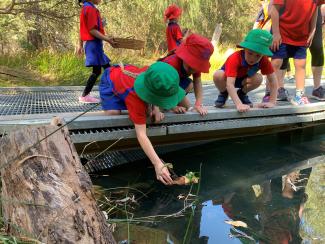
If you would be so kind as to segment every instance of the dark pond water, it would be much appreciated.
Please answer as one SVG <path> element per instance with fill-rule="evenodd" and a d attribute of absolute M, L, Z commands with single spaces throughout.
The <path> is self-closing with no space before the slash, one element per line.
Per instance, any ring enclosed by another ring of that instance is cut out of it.
<path fill-rule="evenodd" d="M 173 163 L 176 173 L 183 174 L 187 171 L 201 172 L 201 183 L 193 186 L 180 186 L 166 187 L 154 180 L 154 171 L 147 162 L 139 162 L 108 172 L 109 176 L 99 177 L 94 177 L 94 184 L 110 190 L 106 191 L 107 196 L 116 197 L 116 190 L 121 194 L 119 203 L 113 206 L 120 209 L 119 214 L 113 215 L 116 209 L 107 206 L 110 218 L 127 219 L 132 220 L 128 233 L 117 236 L 118 241 L 129 239 L 136 243 L 280 243 L 325 243 L 325 159 L 323 155 L 325 151 L 325 126 L 282 134 L 218 141 L 200 145 L 164 156 L 164 161 Z M 136 203 L 129 200 L 134 196 Z M 127 208 L 124 200 L 129 199 Z M 149 216 L 158 216 L 155 218 L 143 218 Z M 124 188 L 111 189 L 115 187 L 128 187 Z M 122 211 L 128 208 L 127 214 Z"/>

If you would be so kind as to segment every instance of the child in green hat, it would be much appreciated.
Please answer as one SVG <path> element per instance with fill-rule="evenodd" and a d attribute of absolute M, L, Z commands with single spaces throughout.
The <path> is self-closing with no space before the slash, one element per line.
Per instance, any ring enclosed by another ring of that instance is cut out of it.
<path fill-rule="evenodd" d="M 224 106 L 227 100 L 229 95 L 232 99 L 236 107 L 239 112 L 247 112 L 253 105 L 248 96 L 247 93 L 257 88 L 261 85 L 263 79 L 262 75 L 265 74 L 270 82 L 270 86 L 271 92 L 270 101 L 265 103 L 257 104 L 257 107 L 264 108 L 270 108 L 276 105 L 277 87 L 277 79 L 271 63 L 268 58 L 268 56 L 272 56 L 272 52 L 269 49 L 273 39 L 271 34 L 267 31 L 259 29 L 254 29 L 248 33 L 243 42 L 240 43 L 238 47 L 242 48 L 242 50 L 237 51 L 228 57 L 224 65 L 214 73 L 213 79 L 216 86 L 220 92 L 219 96 L 215 102 L 215 106 L 220 108 Z M 262 74 L 257 73 L 260 69 Z"/>
<path fill-rule="evenodd" d="M 160 62 L 156 62 L 149 67 L 141 68 L 132 65 L 128 65 L 124 67 L 114 66 L 106 69 L 101 79 L 99 87 L 102 107 L 106 115 L 117 115 L 121 114 L 121 110 L 128 110 L 130 119 L 134 124 L 137 138 L 142 148 L 154 166 L 156 174 L 158 180 L 165 184 L 169 185 L 173 183 L 169 172 L 155 151 L 146 133 L 146 119 L 150 105 L 154 105 L 152 111 L 149 111 L 157 123 L 164 118 L 164 114 L 160 112 L 159 107 L 168 110 L 176 106 L 185 96 L 185 91 L 179 87 L 179 76 L 177 72 L 173 67 L 166 63 Z"/>

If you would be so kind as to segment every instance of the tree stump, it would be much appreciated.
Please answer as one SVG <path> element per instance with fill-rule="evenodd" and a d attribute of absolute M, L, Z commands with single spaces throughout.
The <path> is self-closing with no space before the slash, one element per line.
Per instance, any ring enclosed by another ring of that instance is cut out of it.
<path fill-rule="evenodd" d="M 3 216 L 8 234 L 20 237 L 30 237 L 45 243 L 116 243 L 103 214 L 97 206 L 93 195 L 91 179 L 81 164 L 79 157 L 70 139 L 68 130 L 64 127 L 34 147 L 28 149 L 38 141 L 42 139 L 59 127 L 54 125 L 38 127 L 28 127 L 13 132 L 4 138 L 0 138 L 0 162 L 2 186 L 2 202 Z M 26 148 L 28 150 L 17 158 Z"/>

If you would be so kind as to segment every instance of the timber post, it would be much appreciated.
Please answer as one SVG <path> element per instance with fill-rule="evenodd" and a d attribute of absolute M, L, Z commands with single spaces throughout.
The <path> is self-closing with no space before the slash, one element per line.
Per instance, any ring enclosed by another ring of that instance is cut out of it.
<path fill-rule="evenodd" d="M 8 234 L 19 237 L 29 237 L 45 243 L 115 243 L 114 239 L 104 216 L 97 206 L 92 190 L 92 183 L 89 176 L 82 166 L 78 155 L 71 141 L 67 127 L 60 128 L 57 132 L 45 139 L 44 138 L 58 128 L 60 121 L 56 118 L 50 125 L 38 127 L 32 126 L 27 126 L 22 129 L 11 132 L 8 136 L 0 138 L 0 168 L 2 184 L 2 204 L 3 216 Z"/>

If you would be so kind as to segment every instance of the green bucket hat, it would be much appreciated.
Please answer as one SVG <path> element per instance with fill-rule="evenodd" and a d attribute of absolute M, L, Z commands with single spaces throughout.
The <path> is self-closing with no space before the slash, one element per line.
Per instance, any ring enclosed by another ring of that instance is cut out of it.
<path fill-rule="evenodd" d="M 156 62 L 149 67 L 147 71 L 139 75 L 136 79 L 134 84 L 134 88 L 136 93 L 142 100 L 146 102 L 160 107 L 166 109 L 170 109 L 176 106 L 185 96 L 185 92 L 179 85 L 179 76 L 177 72 L 173 67 L 166 63 L 162 62 Z"/>
<path fill-rule="evenodd" d="M 273 56 L 273 54 L 270 50 L 269 48 L 273 42 L 273 38 L 272 34 L 265 30 L 259 29 L 256 29 L 249 31 L 244 40 L 244 41 L 239 44 L 239 47 L 245 48 L 260 54 L 268 56 Z"/>

